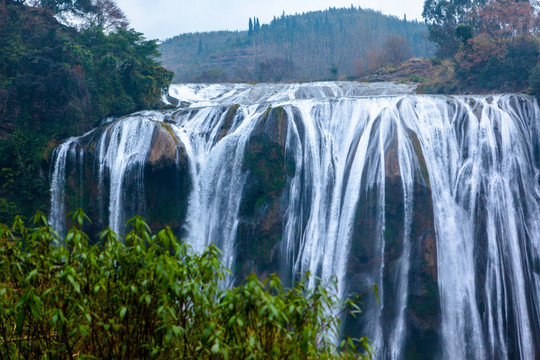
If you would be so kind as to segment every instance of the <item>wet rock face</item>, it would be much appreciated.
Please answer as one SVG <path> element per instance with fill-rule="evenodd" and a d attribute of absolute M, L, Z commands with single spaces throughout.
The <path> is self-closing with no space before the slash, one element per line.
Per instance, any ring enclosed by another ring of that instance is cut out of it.
<path fill-rule="evenodd" d="M 440 327 L 440 300 L 438 284 L 437 263 L 437 249 L 435 227 L 434 223 L 432 197 L 430 183 L 425 160 L 421 150 L 418 138 L 415 133 L 410 132 L 409 136 L 412 142 L 418 161 L 418 165 L 416 178 L 418 180 L 414 185 L 414 198 L 411 237 L 411 274 L 409 278 L 410 295 L 407 307 L 408 319 L 410 323 L 411 334 L 407 349 L 407 353 L 411 355 L 421 355 L 433 358 L 439 351 L 438 334 Z"/>
<path fill-rule="evenodd" d="M 169 124 L 159 123 L 154 132 L 151 146 L 144 169 L 146 210 L 145 217 L 152 230 L 156 231 L 166 226 L 170 226 L 174 233 L 181 234 L 181 229 L 186 217 L 187 204 L 191 185 L 188 160 L 184 147 L 180 145 Z"/>
<path fill-rule="evenodd" d="M 408 332 L 405 351 L 410 358 L 434 358 L 439 350 L 440 303 L 437 281 L 437 253 L 432 201 L 426 165 L 415 134 L 410 132 L 409 136 L 418 158 L 412 190 L 413 201 L 409 244 L 405 244 L 405 214 L 404 193 L 398 155 L 399 151 L 396 132 L 385 145 L 384 166 L 385 181 L 383 189 L 375 183 L 361 194 L 354 226 L 348 267 L 347 292 L 360 294 L 366 292 L 375 282 L 384 295 L 379 304 L 371 293 L 363 301 L 363 308 L 368 309 L 383 308 L 380 317 L 383 331 L 393 332 L 394 322 L 399 310 L 398 298 L 400 294 L 399 278 L 402 254 L 404 253 L 404 246 L 408 246 L 410 265 L 408 280 L 409 295 L 407 301 L 405 313 L 406 328 Z M 345 318 L 344 329 L 346 333 L 365 333 L 370 324 L 370 313 L 359 321 L 351 317 Z M 381 191 L 384 191 L 384 220 L 377 216 L 380 208 Z M 378 146 L 378 140 L 373 137 L 372 146 Z M 382 271 L 382 279 L 377 280 L 378 270 Z M 377 159 L 370 159 L 373 163 L 377 163 Z M 381 257 L 381 250 L 383 245 L 384 251 Z M 384 221 L 384 228 L 380 222 Z"/>
<path fill-rule="evenodd" d="M 243 167 L 248 173 L 240 209 L 240 223 L 238 227 L 237 244 L 237 254 L 235 272 L 239 281 L 252 272 L 264 277 L 278 270 L 278 250 L 283 231 L 283 215 L 285 211 L 285 192 L 287 177 L 294 173 L 294 165 L 285 159 L 285 147 L 287 128 L 287 116 L 282 108 L 269 108 L 259 121 L 251 135 L 245 155 Z"/>
<path fill-rule="evenodd" d="M 92 221 L 92 223 L 87 223 L 84 230 L 89 234 L 91 239 L 98 240 L 98 232 L 107 227 L 108 210 L 105 204 L 108 204 L 108 198 L 100 198 L 100 186 L 97 171 L 97 166 L 94 156 L 96 145 L 99 139 L 104 133 L 105 128 L 97 130 L 86 137 L 81 139 L 77 145 L 70 149 L 66 160 L 65 173 L 66 180 L 65 193 L 65 208 L 67 213 L 75 210 L 81 207 Z M 101 186 L 106 186 L 110 183 L 108 177 L 105 177 Z M 73 225 L 70 221 L 68 216 L 66 229 L 68 229 Z"/>
<path fill-rule="evenodd" d="M 144 182 L 144 194 L 138 194 L 139 201 L 127 201 L 123 203 L 126 219 L 138 214 L 143 215 L 153 231 L 169 225 L 175 233 L 180 234 L 185 218 L 190 188 L 189 166 L 185 149 L 181 146 L 169 125 L 165 123 L 156 123 L 148 155 L 142 167 Z M 109 200 L 110 177 L 107 170 L 100 179 L 98 170 L 99 166 L 96 147 L 99 141 L 103 136 L 107 137 L 107 125 L 85 137 L 81 138 L 75 147 L 70 150 L 66 163 L 66 184 L 65 193 L 67 213 L 81 206 L 92 221 L 85 230 L 96 240 L 98 232 L 108 226 L 109 212 L 108 208 Z M 126 174 L 122 187 L 125 194 L 132 194 L 137 191 L 136 177 Z M 142 170 L 136 166 L 126 171 L 133 172 Z"/>
<path fill-rule="evenodd" d="M 224 137 L 225 137 L 231 128 L 232 128 L 234 119 L 237 114 L 237 113 L 240 106 L 241 105 L 235 104 L 228 108 L 226 116 L 222 125 L 218 136 L 217 141 L 219 141 Z"/>

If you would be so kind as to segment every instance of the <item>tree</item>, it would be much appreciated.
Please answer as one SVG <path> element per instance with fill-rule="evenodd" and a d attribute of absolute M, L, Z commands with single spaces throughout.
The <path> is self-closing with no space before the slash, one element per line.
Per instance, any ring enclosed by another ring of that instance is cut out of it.
<path fill-rule="evenodd" d="M 505 50 L 493 42 L 487 41 L 484 36 L 478 36 L 468 41 L 468 46 L 457 54 L 455 58 L 456 62 L 455 71 L 458 77 L 470 87 L 493 88 L 502 85 L 504 80 L 503 76 L 506 70 L 504 66 Z"/>
<path fill-rule="evenodd" d="M 202 39 L 199 39 L 197 54 L 200 55 L 203 51 Z"/>
<path fill-rule="evenodd" d="M 63 19 L 63 22 L 79 28 L 87 28 L 91 26 L 96 26 L 102 28 L 105 32 L 109 32 L 113 31 L 117 28 L 127 28 L 129 23 L 126 16 L 116 3 L 115 0 L 37 0 L 36 4 L 56 15 Z"/>
<path fill-rule="evenodd" d="M 495 41 L 506 39 L 513 39 L 518 36 L 538 36 L 540 29 L 540 19 L 535 13 L 535 11 L 528 1 L 503 0 L 498 0 L 490 2 L 484 6 L 474 9 L 474 15 L 478 34 L 485 34 L 491 39 Z"/>
<path fill-rule="evenodd" d="M 513 88 L 522 89 L 526 89 L 529 77 L 531 73 L 540 60 L 540 43 L 532 37 L 520 36 L 510 41 L 506 41 L 505 47 L 505 59 L 504 64 L 507 68 L 504 72 L 507 82 L 511 83 Z"/>
<path fill-rule="evenodd" d="M 426 0 L 424 4 L 422 15 L 428 27 L 430 40 L 438 44 L 439 48 L 436 54 L 442 58 L 451 58 L 459 49 L 459 40 L 456 34 L 456 30 L 459 24 L 471 24 L 472 22 L 470 15 L 474 7 L 483 5 L 487 0 Z"/>
<path fill-rule="evenodd" d="M 384 53 L 385 61 L 393 65 L 398 65 L 411 57 L 412 53 L 411 47 L 406 39 L 400 36 L 396 35 L 390 35 L 386 41 L 383 49 Z"/>
<path fill-rule="evenodd" d="M 123 12 L 117 5 L 114 0 L 93 0 L 90 8 L 84 13 L 88 23 L 88 25 L 94 25 L 102 28 L 105 32 L 109 32 L 119 28 L 126 29 L 129 23 L 126 16 Z"/>
<path fill-rule="evenodd" d="M 468 42 L 474 35 L 474 30 L 472 26 L 467 24 L 459 24 L 456 29 L 456 36 L 463 46 L 466 46 Z"/>
<path fill-rule="evenodd" d="M 456 74 L 470 86 L 486 89 L 498 89 L 505 90 L 524 89 L 527 85 L 529 75 L 538 62 L 539 56 L 539 44 L 537 39 L 539 19 L 528 2 L 517 2 L 513 0 L 501 0 L 490 2 L 481 7 L 473 9 L 474 24 L 477 35 L 465 41 L 466 45 L 456 54 Z M 466 39 L 470 37 L 469 29 L 464 29 L 462 37 Z"/>
<path fill-rule="evenodd" d="M 106 33 L 101 27 L 93 26 L 79 32 L 60 24 L 50 11 L 37 11 L 25 5 L 9 1 L 9 5 L 0 1 L 0 132 L 0 212 L 0 221 L 11 221 L 14 215 L 30 216 L 38 209 L 47 209 L 47 179 L 45 162 L 55 144 L 55 140 L 83 133 L 96 126 L 106 116 L 123 115 L 141 109 L 158 108 L 160 104 L 162 92 L 169 84 L 173 74 L 159 65 L 156 59 L 159 55 L 156 41 L 146 41 L 140 32 L 119 28 L 114 32 Z"/>
<path fill-rule="evenodd" d="M 260 81 L 281 81 L 294 67 L 293 61 L 285 58 L 273 57 L 258 61 L 257 67 L 258 77 Z"/>
<path fill-rule="evenodd" d="M 40 0 L 39 5 L 43 8 L 55 14 L 57 14 L 64 11 L 68 11 L 72 10 L 76 8 L 76 5 L 73 0 Z"/>
<path fill-rule="evenodd" d="M 337 65 L 333 64 L 332 65 L 329 69 L 330 72 L 332 76 L 332 79 L 337 79 L 338 71 L 339 69 Z"/>
<path fill-rule="evenodd" d="M 536 95 L 539 100 L 540 98 L 540 63 L 535 66 L 535 67 L 532 71 L 529 77 L 529 83 L 532 93 Z"/>

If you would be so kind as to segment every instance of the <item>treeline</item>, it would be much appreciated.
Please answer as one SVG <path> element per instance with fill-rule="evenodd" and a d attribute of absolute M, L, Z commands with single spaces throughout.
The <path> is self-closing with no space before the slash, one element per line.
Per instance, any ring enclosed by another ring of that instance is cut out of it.
<path fill-rule="evenodd" d="M 42 160 L 47 157 L 46 149 L 52 150 L 57 140 L 84 132 L 95 126 L 105 117 L 125 114 L 141 109 L 146 109 L 158 106 L 162 90 L 171 82 L 172 73 L 159 65 L 155 59 L 159 55 L 156 42 L 145 40 L 142 34 L 128 28 L 124 15 L 112 0 L 81 1 L 53 0 L 27 2 L 23 1 L 0 0 L 0 221 L 11 220 L 15 214 L 30 215 L 37 209 L 45 210 L 48 199 L 47 169 Z M 78 17 L 77 28 L 61 24 L 57 19 L 70 14 Z"/>
<path fill-rule="evenodd" d="M 348 8 L 332 8 L 322 11 L 276 17 L 268 24 L 259 25 L 258 18 L 249 19 L 248 31 L 231 32 L 227 31 L 185 34 L 177 36 L 162 43 L 159 48 L 162 55 L 163 65 L 175 72 L 175 81 L 219 82 L 228 81 L 303 81 L 311 80 L 334 79 L 361 73 L 388 62 L 385 57 L 388 53 L 387 48 L 397 44 L 406 57 L 430 57 L 434 50 L 433 43 L 428 40 L 427 28 L 424 23 L 383 15 L 379 12 L 352 7 Z M 388 43 L 390 37 L 396 38 Z"/>
<path fill-rule="evenodd" d="M 448 69 L 443 76 L 427 86 L 428 90 L 434 92 L 463 92 L 522 91 L 540 94 L 540 41 L 538 37 L 540 33 L 540 20 L 537 10 L 527 1 L 505 0 L 468 0 L 456 2 L 450 2 L 443 0 L 425 0 L 423 15 L 427 22 L 431 39 L 438 44 L 437 57 L 446 63 Z"/>

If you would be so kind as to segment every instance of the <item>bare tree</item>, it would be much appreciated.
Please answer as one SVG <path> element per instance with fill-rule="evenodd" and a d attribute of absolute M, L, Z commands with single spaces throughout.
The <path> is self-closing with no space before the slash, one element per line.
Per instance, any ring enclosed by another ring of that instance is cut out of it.
<path fill-rule="evenodd" d="M 114 0 L 93 0 L 92 3 L 91 10 L 86 15 L 87 20 L 88 18 L 89 23 L 97 26 L 101 28 L 106 32 L 110 32 L 117 28 L 127 28 L 129 23 L 125 14 L 118 6 Z"/>
<path fill-rule="evenodd" d="M 400 36 L 394 35 L 390 35 L 386 41 L 384 47 L 384 53 L 386 62 L 394 65 L 398 65 L 408 59 L 412 56 L 412 51 L 410 46 L 407 40 Z"/>
<path fill-rule="evenodd" d="M 19 0 L 30 6 L 39 6 L 50 11 L 56 15 L 58 19 L 67 25 L 79 28 L 87 28 L 91 26 L 96 26 L 101 28 L 107 33 L 113 31 L 118 28 L 127 28 L 129 23 L 125 14 L 118 6 L 114 0 Z"/>
<path fill-rule="evenodd" d="M 292 60 L 284 58 L 275 57 L 262 60 L 260 60 L 257 66 L 257 70 L 258 76 L 261 81 L 280 81 L 294 68 Z"/>

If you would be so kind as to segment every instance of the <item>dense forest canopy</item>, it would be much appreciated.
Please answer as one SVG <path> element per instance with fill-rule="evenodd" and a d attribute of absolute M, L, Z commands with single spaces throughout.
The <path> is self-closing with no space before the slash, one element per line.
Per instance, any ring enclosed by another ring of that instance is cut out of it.
<path fill-rule="evenodd" d="M 127 114 L 137 110 L 159 106 L 162 90 L 167 87 L 172 77 L 172 73 L 159 65 L 155 58 L 159 55 L 156 42 L 145 40 L 142 34 L 127 28 L 124 15 L 109 1 L 87 1 L 47 0 L 31 2 L 23 1 L 1 0 L 0 5 L 0 138 L 0 183 L 0 220 L 11 219 L 15 214 L 30 215 L 38 208 L 45 210 L 48 197 L 47 168 L 42 169 L 42 157 L 47 157 L 46 148 L 52 149 L 56 140 L 82 133 L 96 126 L 104 117 Z M 61 24 L 56 18 L 70 13 L 88 19 L 86 23 L 77 21 L 77 28 Z"/>
<path fill-rule="evenodd" d="M 332 9 L 293 15 L 283 14 L 267 24 L 261 24 L 257 18 L 249 19 L 247 31 L 233 32 L 227 31 L 183 34 L 163 42 L 160 46 L 164 66 L 176 72 L 175 81 L 193 81 L 208 82 L 231 81 L 299 81 L 327 79 L 336 79 L 341 76 L 362 72 L 381 64 L 381 53 L 386 45 L 391 48 L 397 44 L 405 47 L 405 56 L 428 57 L 434 52 L 434 45 L 428 39 L 427 29 L 424 23 L 384 15 L 375 11 L 351 7 L 350 8 Z M 385 43 L 392 36 L 399 38 L 398 42 Z"/>

